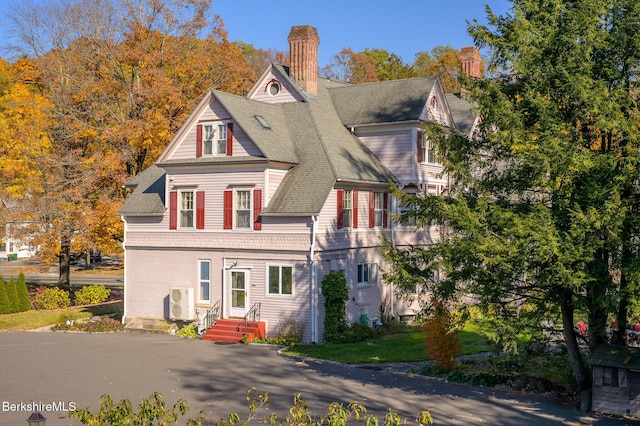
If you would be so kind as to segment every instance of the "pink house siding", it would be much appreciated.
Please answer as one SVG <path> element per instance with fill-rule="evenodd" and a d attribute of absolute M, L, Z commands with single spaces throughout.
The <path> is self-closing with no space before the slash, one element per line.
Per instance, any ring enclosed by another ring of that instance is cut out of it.
<path fill-rule="evenodd" d="M 411 165 L 415 158 L 415 150 L 412 144 L 413 142 L 412 137 L 415 132 L 413 127 L 403 129 L 392 129 L 381 131 L 359 131 L 358 135 L 361 141 L 382 161 L 386 164 L 389 169 L 396 177 L 400 181 L 406 181 L 411 180 L 415 173 Z"/>
<path fill-rule="evenodd" d="M 247 98 L 267 103 L 281 103 L 296 102 L 302 100 L 295 92 L 289 83 L 275 73 L 271 72 L 263 75 L 260 80 L 260 84 L 256 84 L 256 85 L 249 94 Z M 268 91 L 268 84 L 273 81 L 277 81 L 280 85 L 281 91 L 277 97 L 271 96 Z"/>

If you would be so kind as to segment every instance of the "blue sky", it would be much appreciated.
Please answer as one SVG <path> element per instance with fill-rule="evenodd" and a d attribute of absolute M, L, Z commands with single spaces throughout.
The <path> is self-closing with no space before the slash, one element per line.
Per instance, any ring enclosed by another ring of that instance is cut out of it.
<path fill-rule="evenodd" d="M 319 2 L 300 0 L 213 0 L 212 12 L 221 16 L 231 41 L 241 40 L 263 49 L 273 48 L 288 51 L 287 37 L 291 26 L 308 24 L 317 28 L 321 41 L 319 49 L 320 66 L 326 65 L 334 55 L 347 46 L 357 52 L 369 48 L 379 48 L 397 54 L 407 63 L 413 62 L 416 52 L 428 50 L 439 45 L 449 45 L 457 49 L 474 44 L 467 32 L 467 22 L 476 19 L 481 23 L 486 23 L 485 5 L 489 5 L 496 14 L 508 13 L 511 3 L 507 0 L 326 0 Z M 0 0 L 0 37 L 4 38 L 2 30 L 6 11 L 19 0 Z"/>

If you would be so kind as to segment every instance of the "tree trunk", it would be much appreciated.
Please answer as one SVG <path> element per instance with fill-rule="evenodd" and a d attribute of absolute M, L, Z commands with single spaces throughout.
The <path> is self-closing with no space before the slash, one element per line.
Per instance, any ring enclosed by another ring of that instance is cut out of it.
<path fill-rule="evenodd" d="M 563 327 L 563 334 L 568 353 L 569 360 L 572 367 L 578 393 L 591 387 L 591 379 L 583 359 L 581 353 L 577 340 L 574 328 L 574 311 L 572 297 L 570 291 L 565 291 L 560 295 L 561 299 L 561 308 Z"/>
<path fill-rule="evenodd" d="M 70 291 L 70 242 L 67 240 L 61 242 L 61 245 L 59 257 L 59 275 L 58 286 L 67 291 Z"/>
<path fill-rule="evenodd" d="M 630 299 L 629 290 L 628 272 L 623 269 L 621 272 L 620 280 L 619 301 L 617 316 L 616 315 L 617 329 L 613 333 L 612 343 L 622 345 L 626 345 L 626 331 L 628 323 L 629 299 Z M 630 262 L 630 254 L 627 254 L 629 250 L 625 248 L 623 254 L 623 264 L 630 264 L 625 262 Z"/>

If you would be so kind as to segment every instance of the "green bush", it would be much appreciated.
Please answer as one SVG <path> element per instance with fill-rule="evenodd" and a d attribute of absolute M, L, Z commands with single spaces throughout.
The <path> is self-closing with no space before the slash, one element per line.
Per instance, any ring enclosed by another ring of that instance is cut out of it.
<path fill-rule="evenodd" d="M 84 286 L 79 290 L 74 293 L 75 301 L 75 305 L 92 305 L 101 303 L 107 300 L 111 293 L 111 289 L 107 289 L 102 285 L 90 285 L 88 286 Z"/>
<path fill-rule="evenodd" d="M 328 342 L 336 342 L 343 336 L 348 327 L 345 316 L 346 310 L 346 302 L 349 298 L 346 278 L 342 272 L 338 271 L 330 271 L 322 280 L 321 284 L 322 290 L 322 294 L 325 298 L 324 340 Z"/>
<path fill-rule="evenodd" d="M 70 306 L 70 300 L 68 292 L 56 287 L 45 288 L 40 287 L 34 298 L 33 305 L 34 309 L 41 310 L 45 310 L 62 308 L 66 308 Z"/>
<path fill-rule="evenodd" d="M 25 312 L 30 310 L 31 306 L 29 292 L 27 287 L 25 274 L 21 272 L 18 277 L 16 286 L 18 305 L 18 312 Z"/>
<path fill-rule="evenodd" d="M 19 312 L 19 304 L 18 299 L 17 284 L 13 276 L 6 284 L 7 294 L 8 296 L 10 312 L 13 313 Z"/>
<path fill-rule="evenodd" d="M 2 277 L 2 275 L 0 275 L 0 314 L 7 314 L 11 312 L 10 308 L 9 299 L 8 297 L 6 285 Z"/>
<path fill-rule="evenodd" d="M 190 323 L 189 325 L 183 327 L 176 332 L 176 335 L 183 337 L 189 338 L 193 338 L 197 337 L 197 331 L 194 323 Z"/>

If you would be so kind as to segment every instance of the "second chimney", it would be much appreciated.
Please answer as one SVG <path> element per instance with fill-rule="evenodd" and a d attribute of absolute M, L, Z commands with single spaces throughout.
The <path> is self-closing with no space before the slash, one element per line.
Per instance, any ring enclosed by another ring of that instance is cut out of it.
<path fill-rule="evenodd" d="M 288 39 L 290 50 L 290 74 L 306 92 L 313 95 L 317 95 L 318 65 L 318 48 L 320 41 L 316 28 L 308 25 L 292 27 Z"/>
<path fill-rule="evenodd" d="M 481 76 L 480 72 L 481 58 L 479 51 L 475 46 L 471 46 L 469 47 L 463 47 L 461 50 L 461 55 L 460 55 L 462 66 L 463 72 L 469 76 L 476 78 L 480 78 Z"/>

